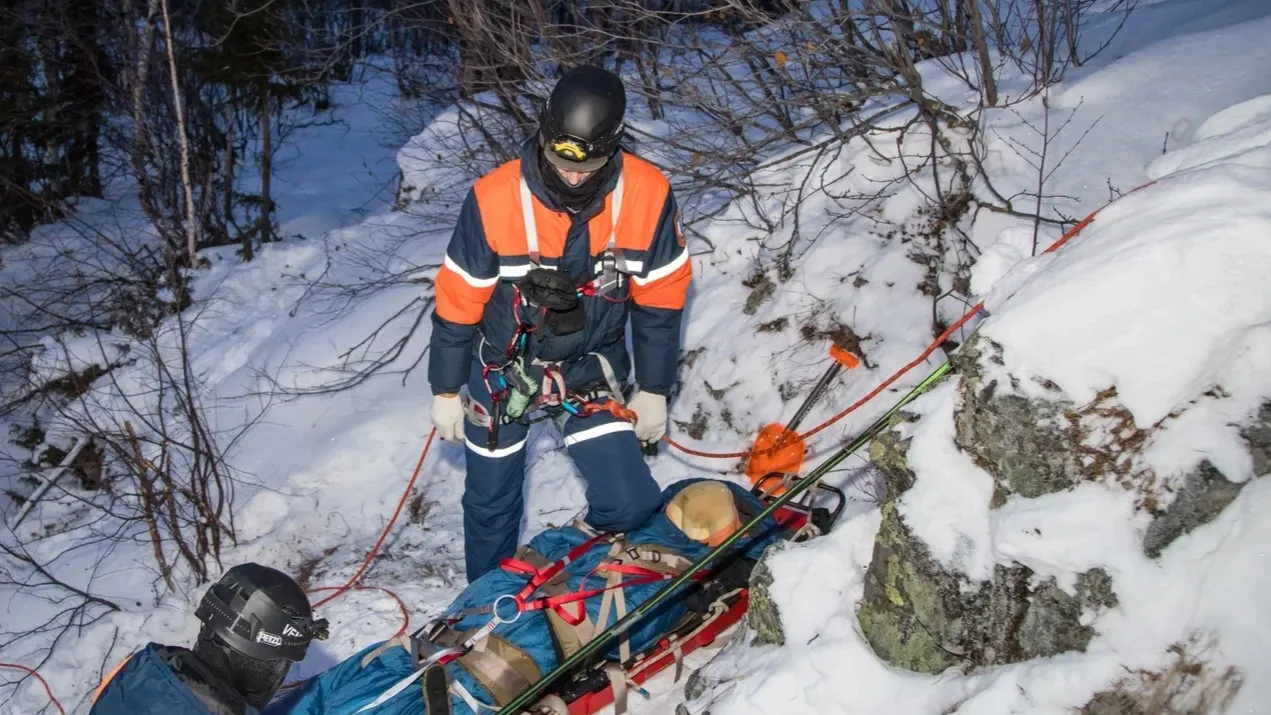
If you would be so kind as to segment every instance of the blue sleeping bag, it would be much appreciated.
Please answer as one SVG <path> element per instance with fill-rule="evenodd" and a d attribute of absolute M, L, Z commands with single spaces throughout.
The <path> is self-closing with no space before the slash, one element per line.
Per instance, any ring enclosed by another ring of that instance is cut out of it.
<path fill-rule="evenodd" d="M 353 715 L 415 671 L 410 652 L 392 642 L 374 644 L 272 703 L 263 715 Z M 537 680 L 556 667 L 562 656 L 545 608 L 522 612 L 513 622 L 495 625 L 488 652 L 507 653 L 509 644 L 517 653 L 515 673 L 503 672 L 513 683 Z M 450 646 L 490 622 L 489 613 L 466 613 L 470 610 L 489 606 L 502 596 L 520 593 L 530 578 L 525 574 L 501 569 L 485 574 L 462 591 L 442 617 L 449 620 L 448 639 L 437 646 Z M 645 525 L 625 534 L 624 548 L 673 554 L 694 562 L 711 549 L 687 537 L 664 514 L 666 504 L 683 488 L 702 479 L 689 479 L 672 484 L 664 490 L 661 507 Z M 601 540 L 578 554 L 563 570 L 556 590 L 575 592 L 604 589 L 606 575 L 595 570 L 611 558 L 613 543 Z M 626 634 L 631 652 L 640 652 L 656 643 L 682 620 L 689 610 L 683 599 L 669 597 Z M 528 547 L 550 562 L 558 561 L 594 536 L 574 526 L 546 530 L 532 539 Z M 480 678 L 481 664 L 471 655 L 445 665 L 448 676 L 481 704 L 497 707 L 499 699 L 487 686 L 491 678 Z M 368 712 L 390 715 L 422 715 L 426 713 L 419 680 Z M 776 520 L 768 518 L 736 545 L 751 559 L 758 559 L 767 547 L 782 536 Z M 667 581 L 625 575 L 621 589 L 627 611 L 633 610 L 655 594 Z M 617 608 L 611 606 L 603 624 L 599 620 L 603 597 L 599 594 L 561 607 L 579 615 L 578 606 L 585 607 L 588 621 L 596 627 L 612 625 L 618 618 Z M 761 502 L 742 487 L 729 483 L 744 521 L 764 508 Z M 476 715 L 466 700 L 452 693 L 451 705 L 454 715 Z M 620 659 L 617 639 L 604 656 L 612 660 Z M 510 599 L 501 600 L 499 613 L 509 616 Z M 503 688 L 505 698 L 522 690 Z"/>

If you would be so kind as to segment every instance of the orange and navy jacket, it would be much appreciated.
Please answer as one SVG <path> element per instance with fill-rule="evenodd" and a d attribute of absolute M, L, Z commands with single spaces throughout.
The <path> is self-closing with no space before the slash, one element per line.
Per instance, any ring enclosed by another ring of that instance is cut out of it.
<path fill-rule="evenodd" d="M 692 273 L 675 199 L 667 178 L 650 163 L 624 151 L 614 157 L 615 170 L 596 198 L 578 214 L 570 214 L 545 188 L 534 137 L 524 143 L 521 158 L 507 162 L 479 179 L 468 193 L 434 284 L 435 301 L 428 373 L 433 394 L 454 393 L 468 381 L 473 362 L 502 364 L 520 318 L 533 324 L 527 357 L 559 365 L 568 388 L 580 392 L 606 384 L 601 364 L 592 354 L 604 355 L 621 384 L 628 380 L 632 360 L 626 350 L 625 331 L 630 318 L 635 375 L 641 389 L 666 396 L 675 382 L 679 358 L 681 317 Z M 586 314 L 584 329 L 568 336 L 548 335 L 536 310 L 516 307 L 513 287 L 532 267 L 522 207 L 522 174 L 531 195 L 541 266 L 567 272 L 579 286 L 596 277 L 612 232 L 627 269 L 617 293 L 607 296 L 581 296 Z M 621 176 L 622 196 L 615 233 L 612 219 L 615 189 Z"/>

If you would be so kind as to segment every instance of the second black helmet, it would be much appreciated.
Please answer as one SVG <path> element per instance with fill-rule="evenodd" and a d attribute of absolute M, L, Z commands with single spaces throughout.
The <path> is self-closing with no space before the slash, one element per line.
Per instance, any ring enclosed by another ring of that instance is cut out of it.
<path fill-rule="evenodd" d="M 567 171 L 590 172 L 601 168 L 617 149 L 623 133 L 626 104 L 625 88 L 617 75 L 602 68 L 591 66 L 580 66 L 567 71 L 556 84 L 544 108 L 539 130 L 540 142 L 548 159 L 557 167 Z"/>
<path fill-rule="evenodd" d="M 278 570 L 253 563 L 246 563 L 231 568 L 207 590 L 196 612 L 205 629 L 238 652 L 257 660 L 283 659 L 294 662 L 302 661 L 312 638 L 323 640 L 327 637 L 327 620 L 313 618 L 312 608 L 302 587 L 288 575 Z"/>

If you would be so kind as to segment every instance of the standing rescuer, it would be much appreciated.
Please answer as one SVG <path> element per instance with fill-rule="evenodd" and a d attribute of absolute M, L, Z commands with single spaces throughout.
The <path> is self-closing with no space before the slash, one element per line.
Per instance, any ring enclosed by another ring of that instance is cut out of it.
<path fill-rule="evenodd" d="M 603 69 L 586 66 L 566 71 L 552 91 L 541 118 L 539 131 L 522 145 L 521 156 L 480 177 L 466 198 L 436 281 L 428 379 L 434 395 L 432 418 L 442 440 L 465 441 L 467 474 L 463 499 L 467 577 L 472 581 L 515 552 L 522 513 L 526 441 L 531 413 L 544 408 L 560 427 L 567 449 L 586 483 L 587 520 L 595 529 L 622 531 L 641 525 L 659 505 L 660 491 L 644 461 L 640 442 L 654 443 L 666 433 L 667 400 L 679 363 L 681 315 L 691 278 L 691 266 L 669 180 L 651 164 L 619 148 L 627 102 L 620 78 Z M 608 402 L 623 404 L 637 416 L 633 425 L 621 411 L 592 411 Z M 626 402 L 623 396 L 633 362 L 638 391 Z M 633 355 L 628 354 L 624 335 L 630 319 Z M 466 383 L 467 401 L 458 394 Z"/>

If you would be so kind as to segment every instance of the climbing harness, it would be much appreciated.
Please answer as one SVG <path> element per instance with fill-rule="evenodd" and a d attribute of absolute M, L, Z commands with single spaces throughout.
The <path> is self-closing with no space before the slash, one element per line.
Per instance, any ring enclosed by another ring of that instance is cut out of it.
<path fill-rule="evenodd" d="M 470 421 L 487 429 L 487 449 L 498 449 L 499 426 L 513 422 L 529 423 L 551 418 L 561 425 L 569 416 L 588 416 L 604 410 L 621 419 L 635 420 L 634 412 L 608 407 L 616 402 L 619 409 L 626 402 L 612 366 L 602 354 L 593 351 L 586 356 L 597 359 L 606 382 L 604 387 L 580 391 L 571 390 L 564 381 L 562 364 L 530 358 L 531 336 L 539 330 L 526 314 L 532 310 L 542 311 L 542 324 L 555 335 L 567 335 L 582 329 L 586 321 L 583 297 L 599 297 L 612 302 L 623 302 L 628 299 L 620 293 L 630 275 L 643 269 L 643 262 L 632 260 L 617 244 L 617 227 L 624 194 L 624 182 L 621 173 L 610 196 L 612 223 L 604 252 L 593 268 L 594 277 L 578 286 L 570 276 L 542 263 L 532 195 L 523 176 L 520 181 L 520 201 L 531 267 L 518 285 L 513 286 L 513 317 L 517 326 L 500 362 L 485 362 L 481 376 L 491 398 L 489 410 L 470 398 L 465 400 L 465 411 Z M 528 416 L 539 411 L 545 413 L 536 419 Z M 535 368 L 542 373 L 542 379 L 535 379 Z M 485 343 L 482 335 L 481 355 L 485 355 Z"/>
<path fill-rule="evenodd" d="M 500 426 L 514 422 L 528 424 L 552 418 L 560 426 L 571 416 L 585 417 L 604 411 L 618 418 L 634 422 L 636 414 L 625 407 L 625 398 L 612 366 L 604 355 L 594 351 L 586 355 L 597 361 L 605 380 L 605 386 L 579 391 L 570 389 L 564 380 L 562 364 L 537 359 L 527 360 L 528 334 L 534 331 L 532 325 L 521 323 L 501 363 L 485 363 L 482 369 L 482 378 L 490 397 L 490 408 L 486 408 L 469 395 L 464 401 L 465 415 L 473 424 L 487 428 L 487 449 L 494 450 L 498 448 Z M 531 375 L 530 366 L 538 368 L 543 375 L 540 381 Z"/>

